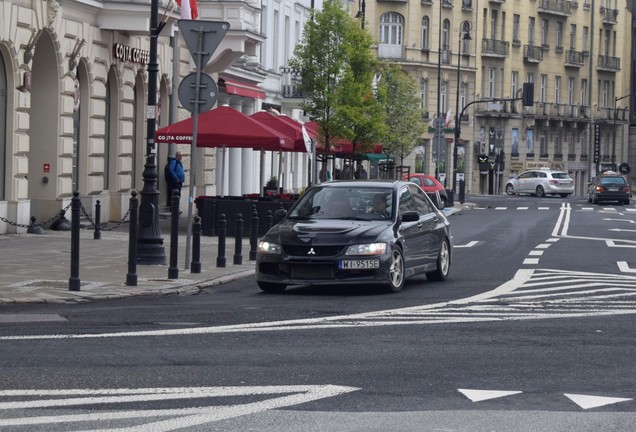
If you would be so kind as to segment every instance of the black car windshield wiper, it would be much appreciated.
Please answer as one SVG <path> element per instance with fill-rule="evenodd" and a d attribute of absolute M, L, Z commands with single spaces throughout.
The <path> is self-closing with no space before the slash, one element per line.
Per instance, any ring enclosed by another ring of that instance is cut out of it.
<path fill-rule="evenodd" d="M 344 220 L 352 220 L 367 221 L 368 219 L 363 218 L 355 216 L 345 216 L 341 217 L 334 217 L 329 219 Z"/>

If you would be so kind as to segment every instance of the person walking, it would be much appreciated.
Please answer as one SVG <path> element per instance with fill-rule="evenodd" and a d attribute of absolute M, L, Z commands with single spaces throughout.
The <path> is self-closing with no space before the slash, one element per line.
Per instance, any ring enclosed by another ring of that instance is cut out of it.
<path fill-rule="evenodd" d="M 167 178 L 168 190 L 167 205 L 170 206 L 173 192 L 175 189 L 179 191 L 179 196 L 181 195 L 181 191 L 183 183 L 185 180 L 185 172 L 181 161 L 182 159 L 182 153 L 177 151 L 174 158 L 169 158 L 167 169 Z"/>

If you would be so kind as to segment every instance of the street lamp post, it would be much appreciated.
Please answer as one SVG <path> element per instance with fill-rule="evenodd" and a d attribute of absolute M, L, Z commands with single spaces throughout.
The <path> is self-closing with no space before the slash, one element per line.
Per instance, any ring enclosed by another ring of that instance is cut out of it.
<path fill-rule="evenodd" d="M 459 107 L 460 89 L 460 78 L 461 50 L 462 42 L 471 40 L 470 32 L 472 28 L 472 22 L 465 20 L 460 24 L 458 37 L 459 41 L 459 45 L 457 63 L 457 86 L 456 93 L 457 91 L 455 118 L 454 138 L 453 157 L 453 166 L 452 187 L 453 195 L 455 195 L 457 181 L 458 157 L 458 143 L 461 131 L 460 124 L 461 119 Z"/>
<path fill-rule="evenodd" d="M 140 193 L 139 219 L 137 259 L 139 264 L 165 265 L 165 252 L 162 238 L 158 223 L 159 209 L 159 203 L 157 186 L 158 174 L 155 159 L 156 100 L 157 94 L 157 87 L 158 63 L 157 57 L 158 37 L 163 25 L 159 26 L 158 11 L 159 0 L 151 0 L 150 29 L 150 44 L 148 70 L 148 103 L 146 111 L 147 126 L 146 159 L 143 172 L 143 187 Z"/>
<path fill-rule="evenodd" d="M 441 153 L 441 141 L 444 133 L 439 130 L 439 128 L 443 127 L 444 120 L 441 116 L 441 68 L 442 46 L 442 1 L 440 0 L 439 3 L 438 32 L 438 53 L 437 76 L 437 109 L 435 123 L 435 138 L 437 142 L 436 149 L 437 147 L 437 152 L 435 168 L 435 178 L 439 180 L 439 168 Z"/>
<path fill-rule="evenodd" d="M 617 107 L 617 102 L 621 100 L 631 96 L 631 94 L 630 94 L 623 96 L 614 98 L 614 102 L 613 123 L 613 138 L 612 149 L 611 160 L 612 164 L 616 164 L 616 129 Z"/>
<path fill-rule="evenodd" d="M 361 28 L 364 29 L 365 27 L 365 17 L 366 1 L 364 0 L 359 0 L 359 5 L 358 3 L 359 9 L 357 13 L 356 12 L 355 18 L 359 18 L 361 21 Z"/>

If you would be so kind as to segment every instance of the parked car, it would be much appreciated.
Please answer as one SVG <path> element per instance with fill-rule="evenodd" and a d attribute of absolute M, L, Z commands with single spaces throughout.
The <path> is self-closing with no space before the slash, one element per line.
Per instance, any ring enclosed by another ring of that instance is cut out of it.
<path fill-rule="evenodd" d="M 506 185 L 505 190 L 508 195 L 527 194 L 535 195 L 541 197 L 548 195 L 559 195 L 565 198 L 574 192 L 574 182 L 567 172 L 563 171 L 553 170 L 545 169 L 529 170 L 524 172 L 517 176 L 510 177 Z"/>
<path fill-rule="evenodd" d="M 256 280 L 260 288 L 267 292 L 282 292 L 289 285 L 322 285 L 335 284 L 380 285 L 392 292 L 400 292 L 407 277 L 423 274 L 431 281 L 442 281 L 448 277 L 451 263 L 450 224 L 444 214 L 436 208 L 425 192 L 414 183 L 403 181 L 333 181 L 310 187 L 288 212 L 278 210 L 282 220 L 268 231 L 258 243 L 256 262 Z"/>
<path fill-rule="evenodd" d="M 593 182 L 591 182 L 588 188 L 588 202 L 596 204 L 602 201 L 616 201 L 620 204 L 630 205 L 631 192 L 630 187 L 625 178 L 615 171 L 606 171 L 596 177 Z"/>
<path fill-rule="evenodd" d="M 413 182 L 422 188 L 432 199 L 435 204 L 436 198 L 436 194 L 439 194 L 439 200 L 438 209 L 444 209 L 448 202 L 448 198 L 447 193 L 443 185 L 434 177 L 426 174 L 418 173 L 407 175 L 405 175 L 403 179 Z"/>

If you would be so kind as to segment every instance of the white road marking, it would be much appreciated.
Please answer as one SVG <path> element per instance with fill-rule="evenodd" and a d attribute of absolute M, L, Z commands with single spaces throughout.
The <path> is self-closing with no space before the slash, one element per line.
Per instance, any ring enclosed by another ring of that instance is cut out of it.
<path fill-rule="evenodd" d="M 303 386 L 218 387 L 115 389 L 28 390 L 12 390 L 0 391 L 0 398 L 10 398 L 11 402 L 2 403 L 2 409 L 8 410 L 15 409 L 21 410 L 33 408 L 53 408 L 62 406 L 68 408 L 92 404 L 116 404 L 140 401 L 144 402 L 164 400 L 175 400 L 241 396 L 256 396 L 271 395 L 275 397 L 256 402 L 230 406 L 224 405 L 198 406 L 194 408 L 170 409 L 147 409 L 114 411 L 110 409 L 99 412 L 48 416 L 4 418 L 0 419 L 0 427 L 37 425 L 35 424 L 75 423 L 150 418 L 155 417 L 161 420 L 133 427 L 135 431 L 161 432 L 174 430 L 217 421 L 300 404 L 312 401 L 335 396 L 359 390 L 360 388 L 329 385 L 309 385 Z M 86 396 L 70 398 L 68 396 Z M 16 400 L 20 398 L 28 400 Z M 49 399 L 38 399 L 45 397 Z"/>
<path fill-rule="evenodd" d="M 563 394 L 568 398 L 578 405 L 583 409 L 589 409 L 616 403 L 628 401 L 633 400 L 630 398 L 623 398 L 607 397 L 586 395 L 574 394 Z"/>
<path fill-rule="evenodd" d="M 538 210 L 550 210 L 550 207 L 538 207 Z"/>
<path fill-rule="evenodd" d="M 613 228 L 614 229 L 609 229 L 609 231 L 622 232 L 636 232 L 636 230 L 627 229 Z"/>
<path fill-rule="evenodd" d="M 473 402 L 477 402 L 487 400 L 504 397 L 517 394 L 521 394 L 523 391 L 509 391 L 487 390 L 479 390 L 461 389 L 457 390 Z"/>
<path fill-rule="evenodd" d="M 607 218 L 603 218 L 602 220 L 606 221 L 610 221 L 627 222 L 632 224 L 636 223 L 634 220 L 624 219 L 617 219 Z"/>
<path fill-rule="evenodd" d="M 557 238 L 551 238 L 546 240 L 546 243 L 554 243 L 559 241 L 561 239 Z"/>
<path fill-rule="evenodd" d="M 579 210 L 584 211 L 592 211 L 595 209 L 591 207 L 584 207 Z"/>
<path fill-rule="evenodd" d="M 619 244 L 619 242 L 626 243 L 634 243 L 633 241 L 629 240 L 605 240 L 607 247 L 616 248 L 636 248 L 636 244 L 628 245 L 630 244 Z"/>
<path fill-rule="evenodd" d="M 550 247 L 551 245 L 552 244 L 544 243 L 542 244 L 540 244 L 535 247 L 537 249 L 546 249 Z"/>
<path fill-rule="evenodd" d="M 539 263 L 539 259 L 537 258 L 525 258 L 522 264 L 525 265 L 535 265 Z"/>
<path fill-rule="evenodd" d="M 495 207 L 495 210 L 507 210 L 507 207 Z"/>
<path fill-rule="evenodd" d="M 527 210 L 530 208 L 528 207 L 517 207 L 517 210 Z"/>
<path fill-rule="evenodd" d="M 195 335 L 282 331 L 376 327 L 389 326 L 500 321 L 586 317 L 636 314 L 636 276 L 592 273 L 560 270 L 527 268 L 518 270 L 512 279 L 493 290 L 470 297 L 447 302 L 396 309 L 327 317 L 207 327 L 201 327 L 94 334 L 64 334 L 1 336 L 0 341 L 105 338 L 128 337 L 161 337 Z M 599 304 L 602 298 L 605 302 Z"/>
<path fill-rule="evenodd" d="M 453 248 L 469 248 L 474 246 L 479 243 L 477 242 L 479 241 L 471 241 L 464 245 L 454 245 Z"/>
<path fill-rule="evenodd" d="M 636 273 L 636 269 L 633 269 L 629 267 L 628 263 L 624 261 L 619 261 L 621 262 L 617 262 L 617 264 L 619 268 L 620 271 L 624 273 Z"/>
<path fill-rule="evenodd" d="M 540 250 L 534 250 L 529 252 L 529 256 L 539 256 L 543 255 L 544 251 Z"/>

